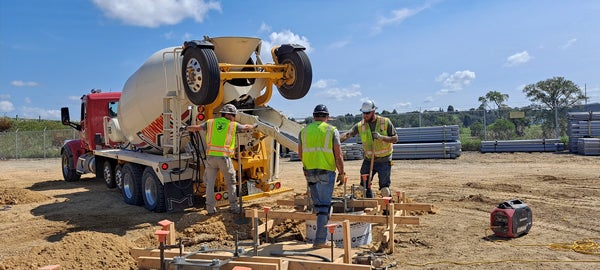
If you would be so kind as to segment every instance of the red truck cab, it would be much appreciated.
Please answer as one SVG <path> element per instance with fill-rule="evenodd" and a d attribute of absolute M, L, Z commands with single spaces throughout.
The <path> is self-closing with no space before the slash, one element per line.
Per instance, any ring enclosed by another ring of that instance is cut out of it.
<path fill-rule="evenodd" d="M 118 104 L 121 93 L 117 92 L 102 93 L 100 90 L 92 90 L 91 94 L 82 95 L 81 110 L 81 119 L 79 124 L 70 121 L 69 109 L 66 107 L 61 108 L 61 120 L 63 124 L 70 126 L 78 130 L 80 139 L 74 140 L 66 141 L 61 151 L 63 170 L 63 175 L 66 181 L 74 181 L 79 180 L 81 174 L 88 172 L 95 172 L 92 150 L 108 148 L 112 146 L 104 144 L 104 117 L 116 117 Z M 78 161 L 81 156 L 85 156 L 84 160 Z"/>

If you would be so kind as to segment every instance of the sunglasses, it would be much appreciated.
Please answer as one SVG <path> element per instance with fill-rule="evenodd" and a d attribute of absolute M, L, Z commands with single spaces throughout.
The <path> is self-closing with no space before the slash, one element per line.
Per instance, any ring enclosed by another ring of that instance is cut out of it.
<path fill-rule="evenodd" d="M 371 112 L 363 112 L 363 115 L 367 115 L 373 113 Z"/>

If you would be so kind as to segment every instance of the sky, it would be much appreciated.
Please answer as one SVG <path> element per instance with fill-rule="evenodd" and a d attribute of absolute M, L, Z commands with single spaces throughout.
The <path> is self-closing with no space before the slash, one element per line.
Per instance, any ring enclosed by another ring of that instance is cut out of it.
<path fill-rule="evenodd" d="M 262 38 L 263 44 L 263 60 L 268 57 L 271 46 L 287 43 L 304 45 L 313 69 L 312 87 L 304 99 L 286 100 L 275 91 L 268 105 L 293 118 L 309 117 L 317 104 L 326 104 L 332 116 L 358 113 L 363 100 L 372 99 L 380 110 L 407 112 L 430 110 L 446 110 L 449 105 L 460 111 L 479 107 L 478 98 L 493 90 L 510 96 L 505 103 L 511 107 L 522 107 L 532 104 L 522 91 L 524 86 L 558 76 L 574 82 L 588 95 L 588 103 L 600 103 L 600 1 L 592 0 L 490 0 L 482 1 L 460 0 L 357 0 L 239 1 L 174 0 L 1 0 L 0 5 L 0 116 L 60 120 L 60 107 L 69 107 L 74 121 L 79 113 L 80 97 L 95 88 L 108 92 L 120 92 L 127 79 L 155 52 L 164 48 L 182 45 L 184 41 L 223 36 L 245 36 Z"/>

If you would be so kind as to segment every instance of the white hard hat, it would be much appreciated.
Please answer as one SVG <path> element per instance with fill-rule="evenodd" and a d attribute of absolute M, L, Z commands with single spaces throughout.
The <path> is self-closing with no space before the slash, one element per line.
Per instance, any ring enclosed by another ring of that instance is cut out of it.
<path fill-rule="evenodd" d="M 376 110 L 377 108 L 372 100 L 368 100 L 364 102 L 363 103 L 360 110 L 361 112 L 366 113 L 371 112 Z"/>
<path fill-rule="evenodd" d="M 230 104 L 225 104 L 221 110 L 220 113 L 236 115 L 237 113 L 237 109 L 234 105 Z"/>

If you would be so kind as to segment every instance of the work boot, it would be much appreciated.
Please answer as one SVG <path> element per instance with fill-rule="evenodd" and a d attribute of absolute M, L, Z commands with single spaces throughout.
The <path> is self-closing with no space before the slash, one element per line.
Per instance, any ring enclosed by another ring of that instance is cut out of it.
<path fill-rule="evenodd" d="M 325 242 L 323 243 L 317 244 L 313 244 L 313 248 L 316 249 L 326 248 L 330 248 L 332 247 L 330 242 Z"/>

